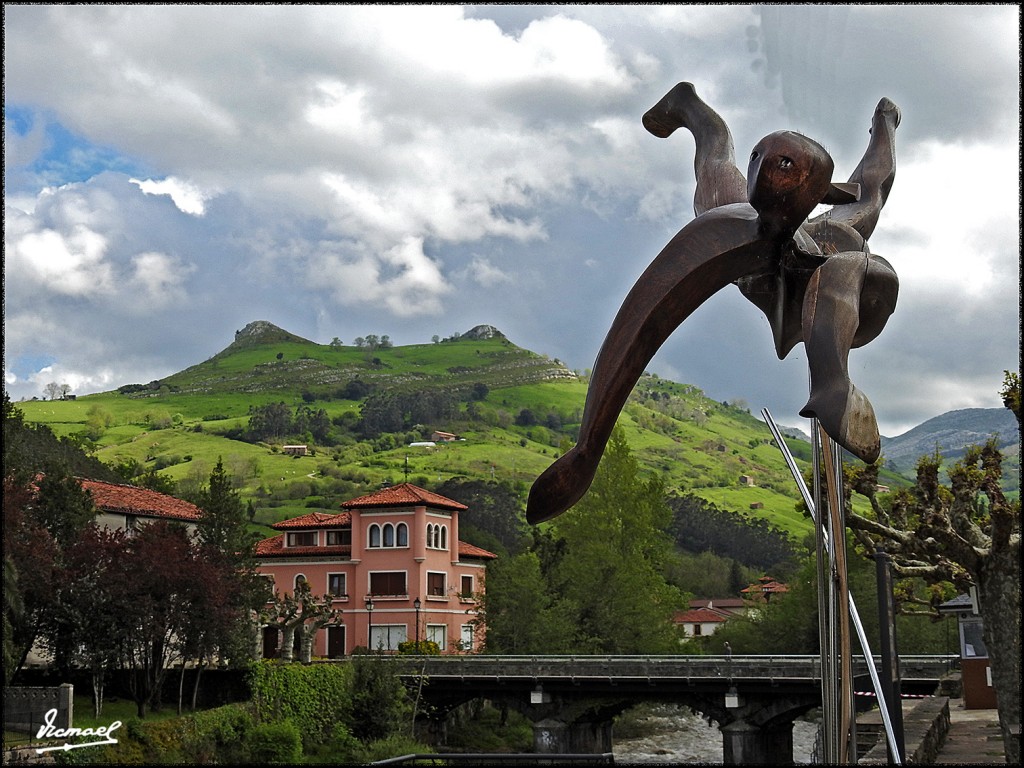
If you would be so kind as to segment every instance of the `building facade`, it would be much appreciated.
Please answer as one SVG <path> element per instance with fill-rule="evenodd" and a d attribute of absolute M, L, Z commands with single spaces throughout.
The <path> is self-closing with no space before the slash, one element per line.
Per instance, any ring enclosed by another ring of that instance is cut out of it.
<path fill-rule="evenodd" d="M 313 596 L 327 596 L 337 618 L 317 632 L 312 645 L 313 657 L 338 658 L 359 647 L 393 653 L 405 641 L 434 641 L 443 653 L 476 652 L 481 642 L 476 616 L 477 599 L 484 591 L 486 564 L 497 556 L 459 539 L 459 512 L 467 509 L 464 505 L 406 482 L 343 503 L 341 514 L 314 512 L 272 525 L 280 533 L 258 543 L 256 550 L 258 571 L 272 581 L 277 596 L 292 595 L 303 581 Z M 283 636 L 276 625 L 261 627 L 262 656 L 277 657 Z"/>

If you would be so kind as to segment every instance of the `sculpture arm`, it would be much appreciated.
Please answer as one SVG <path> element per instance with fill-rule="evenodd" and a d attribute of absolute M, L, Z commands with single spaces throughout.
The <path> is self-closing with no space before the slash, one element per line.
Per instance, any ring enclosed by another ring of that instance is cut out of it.
<path fill-rule="evenodd" d="M 685 226 L 667 245 L 644 272 L 627 295 L 612 324 L 594 364 L 577 444 L 542 473 L 531 489 L 527 507 L 527 520 L 533 524 L 556 517 L 577 502 L 590 486 L 602 454 L 618 416 L 636 382 L 665 340 L 688 316 L 716 292 L 745 275 L 768 268 L 778 252 L 778 246 L 762 235 L 757 212 L 744 202 L 711 209 Z"/>

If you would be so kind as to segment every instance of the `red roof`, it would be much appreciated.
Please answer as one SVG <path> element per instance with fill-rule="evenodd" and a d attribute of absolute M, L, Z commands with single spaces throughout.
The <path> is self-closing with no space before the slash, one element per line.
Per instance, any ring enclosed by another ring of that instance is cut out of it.
<path fill-rule="evenodd" d="M 377 492 L 344 502 L 340 506 L 345 509 L 378 507 L 428 506 L 436 508 L 459 511 L 469 509 L 465 505 L 409 483 L 404 483 L 399 485 L 384 488 Z"/>
<path fill-rule="evenodd" d="M 773 580 L 769 577 L 762 577 L 759 584 L 753 584 L 742 590 L 741 593 L 784 593 L 789 591 L 788 586 Z"/>
<path fill-rule="evenodd" d="M 732 613 L 746 609 L 747 603 L 741 598 L 713 598 L 709 599 L 694 599 L 690 600 L 690 608 L 709 608 L 713 610 L 718 610 L 724 613 Z"/>
<path fill-rule="evenodd" d="M 469 543 L 460 541 L 459 544 L 459 557 L 477 557 L 487 559 L 496 559 L 497 555 Z"/>
<path fill-rule="evenodd" d="M 712 609 L 703 608 L 689 610 L 684 612 L 678 612 L 675 616 L 675 623 L 720 623 L 726 621 L 728 617 L 721 613 Z"/>
<path fill-rule="evenodd" d="M 336 546 L 284 546 L 285 534 L 282 533 L 258 542 L 255 549 L 255 554 L 259 557 L 292 557 L 316 555 L 321 556 L 333 554 L 345 559 L 351 557 L 351 549 L 350 545 Z M 474 557 L 490 559 L 496 559 L 497 555 L 465 542 L 459 542 L 459 557 Z"/>
<path fill-rule="evenodd" d="M 201 510 L 194 504 L 159 492 L 134 486 L 84 479 L 79 481 L 84 489 L 90 492 L 94 505 L 103 512 L 144 516 L 191 522 L 198 522 L 201 518 Z"/>
<path fill-rule="evenodd" d="M 351 555 L 351 545 L 315 546 L 284 546 L 285 534 L 282 533 L 258 542 L 255 548 L 255 555 L 264 557 L 285 556 L 289 557 L 333 555 L 341 559 L 348 559 Z"/>
<path fill-rule="evenodd" d="M 342 526 L 351 526 L 351 515 L 347 512 L 338 514 L 318 512 L 312 512 L 305 515 L 281 521 L 270 526 L 276 530 L 291 529 L 305 529 L 334 528 Z"/>

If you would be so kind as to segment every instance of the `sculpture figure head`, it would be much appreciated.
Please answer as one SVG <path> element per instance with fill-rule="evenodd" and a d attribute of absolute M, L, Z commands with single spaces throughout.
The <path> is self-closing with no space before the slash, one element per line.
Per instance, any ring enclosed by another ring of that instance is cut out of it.
<path fill-rule="evenodd" d="M 834 167 L 834 160 L 820 144 L 798 133 L 790 131 L 780 131 L 768 135 L 759 141 L 751 153 L 747 176 L 747 196 L 750 204 L 759 214 L 767 234 L 790 237 L 820 203 L 833 204 L 857 200 L 857 190 L 847 185 L 833 184 L 831 180 Z"/>

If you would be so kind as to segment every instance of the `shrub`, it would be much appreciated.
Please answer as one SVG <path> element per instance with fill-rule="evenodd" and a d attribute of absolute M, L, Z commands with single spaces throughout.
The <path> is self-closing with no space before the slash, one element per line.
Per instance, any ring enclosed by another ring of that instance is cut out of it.
<path fill-rule="evenodd" d="M 440 650 L 439 646 L 436 642 L 428 640 L 420 641 L 405 641 L 398 644 L 398 654 L 425 655 L 440 655 Z"/>
<path fill-rule="evenodd" d="M 347 720 L 349 713 L 350 687 L 348 665 L 312 665 L 284 664 L 272 661 L 260 661 L 251 666 L 250 685 L 258 719 L 265 721 L 289 720 L 297 727 L 306 745 L 320 743 L 329 738 L 338 722 Z"/>
<path fill-rule="evenodd" d="M 299 761 L 302 756 L 302 740 L 298 729 L 289 719 L 277 722 L 263 723 L 256 726 L 249 736 L 249 759 L 253 764 L 293 764 Z"/>

